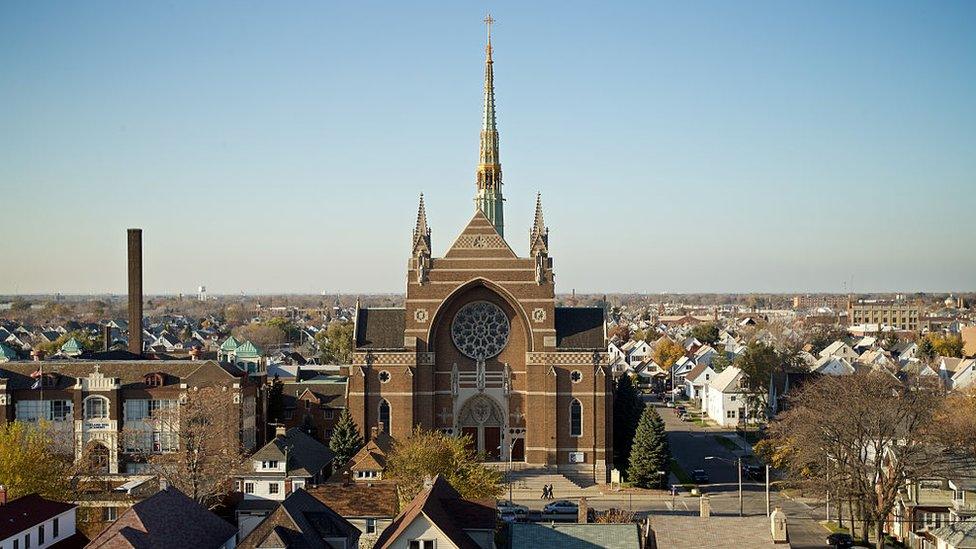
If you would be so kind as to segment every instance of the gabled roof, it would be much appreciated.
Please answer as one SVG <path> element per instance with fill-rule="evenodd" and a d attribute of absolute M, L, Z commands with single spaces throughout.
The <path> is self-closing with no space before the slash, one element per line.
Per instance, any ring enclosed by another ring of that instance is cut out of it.
<path fill-rule="evenodd" d="M 236 547 L 248 549 L 263 547 L 287 547 L 291 549 L 327 549 L 332 546 L 324 540 L 337 538 L 347 540 L 346 547 L 356 547 L 361 531 L 321 501 L 300 488 L 291 494 L 247 536 Z"/>
<path fill-rule="evenodd" d="M 242 357 L 248 358 L 253 357 L 258 357 L 262 356 L 262 350 L 250 341 L 247 340 L 235 349 L 235 356 L 239 358 Z"/>
<path fill-rule="evenodd" d="M 945 525 L 930 531 L 930 534 L 936 538 L 945 542 L 950 546 L 959 549 L 971 549 L 976 548 L 976 524 L 968 520 L 960 520 Z"/>
<path fill-rule="evenodd" d="M 712 380 L 710 387 L 720 392 L 738 392 L 740 388 L 736 385 L 742 373 L 740 369 L 734 366 L 728 366 Z"/>
<path fill-rule="evenodd" d="M 109 547 L 113 548 L 180 549 L 188 547 L 217 548 L 235 537 L 237 529 L 173 487 L 168 487 L 131 507 L 89 544 L 89 548 Z"/>
<path fill-rule="evenodd" d="M 351 518 L 364 517 L 393 519 L 397 513 L 397 499 L 396 484 L 388 481 L 376 481 L 368 483 L 360 482 L 352 482 L 345 484 L 332 483 L 321 485 L 310 490 L 312 495 L 343 516 Z"/>
<path fill-rule="evenodd" d="M 278 436 L 259 450 L 251 457 L 251 461 L 284 461 L 287 447 L 287 461 L 286 468 L 288 476 L 313 476 L 319 473 L 332 462 L 334 455 L 328 447 L 296 428 L 291 428 L 284 435 Z"/>
<path fill-rule="evenodd" d="M 517 258 L 505 240 L 498 232 L 491 222 L 480 209 L 476 209 L 474 215 L 445 254 L 444 258 L 474 257 Z"/>
<path fill-rule="evenodd" d="M 229 336 L 220 346 L 220 350 L 223 351 L 228 352 L 236 350 L 240 346 L 240 342 L 233 336 Z"/>
<path fill-rule="evenodd" d="M 694 383 L 701 374 L 705 372 L 705 370 L 709 368 L 709 364 L 703 362 L 698 364 L 691 370 L 685 375 L 685 380 Z"/>
<path fill-rule="evenodd" d="M 355 347 L 362 349 L 400 349 L 404 348 L 405 312 L 404 308 L 358 308 L 355 323 Z"/>
<path fill-rule="evenodd" d="M 463 499 L 448 482 L 439 475 L 434 478 L 432 485 L 418 494 L 382 533 L 373 547 L 380 549 L 393 547 L 397 540 L 419 516 L 423 515 L 439 529 L 459 549 L 479 549 L 479 545 L 464 530 L 493 530 L 495 526 L 496 512 L 493 502 L 477 502 Z"/>
<path fill-rule="evenodd" d="M 4 505 L 0 505 L 0 541 L 36 526 L 77 506 L 47 499 L 37 494 L 30 494 L 11 501 Z"/>

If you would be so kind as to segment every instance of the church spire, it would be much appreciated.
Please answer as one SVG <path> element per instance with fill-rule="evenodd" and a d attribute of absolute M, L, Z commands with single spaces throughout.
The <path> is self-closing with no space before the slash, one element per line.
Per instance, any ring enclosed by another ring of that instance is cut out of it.
<path fill-rule="evenodd" d="M 417 219 L 413 235 L 413 252 L 415 256 L 421 253 L 425 253 L 429 255 L 431 248 L 430 238 L 431 232 L 427 220 L 423 194 L 420 195 Z"/>
<path fill-rule="evenodd" d="M 545 226 L 541 201 L 541 193 L 537 193 L 537 198 L 533 226 L 530 232 L 530 256 L 548 255 L 548 228 Z"/>
<path fill-rule="evenodd" d="M 489 14 L 484 21 L 487 27 L 483 117 L 480 138 L 480 146 L 479 163 L 477 169 L 477 184 L 476 205 L 492 223 L 500 235 L 504 236 L 503 199 L 501 190 L 502 176 L 499 158 L 499 141 L 496 123 L 491 35 L 491 26 L 495 21 Z"/>

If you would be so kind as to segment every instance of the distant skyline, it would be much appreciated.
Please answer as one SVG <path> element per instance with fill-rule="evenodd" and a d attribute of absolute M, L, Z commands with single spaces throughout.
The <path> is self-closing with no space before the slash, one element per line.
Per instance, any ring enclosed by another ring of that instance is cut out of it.
<path fill-rule="evenodd" d="M 10 1 L 0 4 L 0 246 L 4 265 L 0 293 L 125 293 L 125 228 L 143 227 L 146 294 L 194 293 L 201 283 L 213 294 L 333 293 L 402 293 L 419 193 L 424 192 L 435 257 L 444 253 L 473 213 L 485 37 L 482 19 L 491 10 L 500 157 L 504 175 L 506 241 L 524 256 L 536 192 L 541 191 L 559 293 L 646 293 L 972 291 L 976 288 L 976 2 L 699 2 L 692 5 L 633 2 L 602 4 L 492 2 L 366 5 L 335 3 L 47 3 Z"/>

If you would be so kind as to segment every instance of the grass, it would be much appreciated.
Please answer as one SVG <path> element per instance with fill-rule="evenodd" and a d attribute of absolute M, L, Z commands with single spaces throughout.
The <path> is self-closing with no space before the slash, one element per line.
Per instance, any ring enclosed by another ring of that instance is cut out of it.
<path fill-rule="evenodd" d="M 671 471 L 677 478 L 682 485 L 696 485 L 690 476 L 689 476 L 675 459 L 672 459 L 670 466 Z"/>
<path fill-rule="evenodd" d="M 833 521 L 819 521 L 819 524 L 829 531 L 831 533 L 850 533 L 847 528 L 839 525 Z"/>
<path fill-rule="evenodd" d="M 716 441 L 728 450 L 734 453 L 740 450 L 740 446 L 725 436 L 718 435 L 713 437 L 717 440 Z"/>

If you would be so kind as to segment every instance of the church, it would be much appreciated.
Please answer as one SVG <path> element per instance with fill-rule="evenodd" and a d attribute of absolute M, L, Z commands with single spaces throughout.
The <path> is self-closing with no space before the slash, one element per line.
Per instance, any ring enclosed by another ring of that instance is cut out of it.
<path fill-rule="evenodd" d="M 348 409 L 365 433 L 377 426 L 395 437 L 407 436 L 415 426 L 471 438 L 474 448 L 491 460 L 520 462 L 530 466 L 545 466 L 599 483 L 606 482 L 612 463 L 613 389 L 608 367 L 604 312 L 602 308 L 556 307 L 553 262 L 548 253 L 549 231 L 544 222 L 541 197 L 537 197 L 527 256 L 519 256 L 505 239 L 501 168 L 495 109 L 490 17 L 485 66 L 484 102 L 473 216 L 441 258 L 435 257 L 422 194 L 407 269 L 406 301 L 403 308 L 356 307 L 354 349 L 348 389 Z"/>

